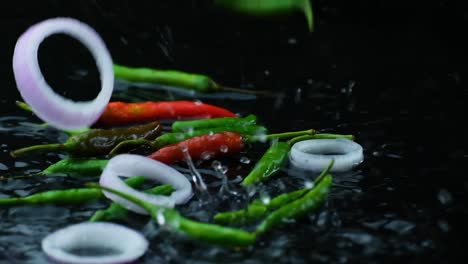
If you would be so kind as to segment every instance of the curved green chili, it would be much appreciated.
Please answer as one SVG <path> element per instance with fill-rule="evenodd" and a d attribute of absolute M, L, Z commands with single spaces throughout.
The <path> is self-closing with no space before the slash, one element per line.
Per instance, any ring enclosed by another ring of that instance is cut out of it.
<path fill-rule="evenodd" d="M 22 197 L 6 198 L 0 199 L 0 205 L 24 205 L 53 204 L 66 205 L 81 204 L 96 200 L 104 197 L 103 193 L 99 189 L 91 188 L 75 188 L 71 189 L 59 190 L 54 190 L 37 193 L 29 196 Z M 144 184 L 145 178 L 143 177 L 132 177 L 125 181 L 130 187 L 136 188 Z"/>
<path fill-rule="evenodd" d="M 268 215 L 257 227 L 255 233 L 258 235 L 262 234 L 276 227 L 286 224 L 289 220 L 293 219 L 297 219 L 301 217 L 307 213 L 321 206 L 324 202 L 328 194 L 330 188 L 332 184 L 332 176 L 328 174 L 316 186 L 302 197 L 279 208 Z"/>
<path fill-rule="evenodd" d="M 269 92 L 254 90 L 245 90 L 222 86 L 217 83 L 211 78 L 205 75 L 172 70 L 164 70 L 149 68 L 135 68 L 114 64 L 114 73 L 116 78 L 134 82 L 140 82 L 155 83 L 165 85 L 174 86 L 202 93 L 207 93 L 223 91 L 230 91 L 254 94 L 270 94 Z"/>
<path fill-rule="evenodd" d="M 100 221 L 112 221 L 121 220 L 127 218 L 128 214 L 128 210 L 117 203 L 113 202 L 108 208 L 96 211 L 90 219 L 89 221 L 93 222 Z M 147 193 L 157 195 L 169 195 L 175 190 L 172 186 L 168 184 L 160 185 L 145 191 Z"/>
<path fill-rule="evenodd" d="M 230 127 L 249 126 L 256 125 L 257 119 L 255 115 L 249 115 L 243 118 L 229 117 L 218 118 L 204 119 L 193 120 L 181 121 L 175 121 L 172 125 L 172 132 L 187 132 L 195 130 L 205 129 L 209 128 L 226 127 Z"/>
<path fill-rule="evenodd" d="M 219 6 L 230 10 L 238 13 L 245 14 L 253 16 L 264 17 L 286 15 L 290 14 L 294 12 L 299 11 L 303 12 L 307 20 L 307 23 L 310 31 L 313 31 L 313 13 L 311 4 L 309 0 L 215 0 L 214 3 Z"/>
<path fill-rule="evenodd" d="M 240 229 L 221 226 L 215 224 L 203 223 L 188 219 L 182 216 L 174 209 L 163 208 L 146 202 L 137 198 L 122 192 L 112 189 L 94 184 L 89 184 L 88 186 L 105 190 L 120 196 L 136 204 L 145 209 L 156 222 L 161 225 L 165 225 L 169 227 L 173 230 L 194 238 L 207 242 L 230 247 L 241 247 L 250 245 L 254 243 L 256 238 L 255 234 Z"/>
<path fill-rule="evenodd" d="M 92 156 L 108 154 L 117 144 L 123 141 L 141 138 L 151 140 L 157 137 L 160 133 L 162 128 L 158 122 L 153 122 L 142 125 L 125 128 L 103 129 L 94 129 L 72 136 L 64 143 L 37 145 L 19 149 L 12 151 L 11 154 L 14 157 L 20 156 L 34 152 L 45 151 L 54 151 L 66 152 L 75 156 Z"/>
<path fill-rule="evenodd" d="M 214 220 L 218 223 L 235 225 L 242 224 L 247 224 L 252 223 L 264 217 L 267 213 L 277 209 L 289 203 L 298 199 L 303 196 L 311 190 L 311 188 L 304 188 L 279 195 L 267 202 L 263 202 L 262 200 L 258 199 L 254 200 L 246 209 L 236 211 L 226 212 L 219 213 L 214 216 Z M 333 165 L 333 160 L 321 173 L 314 181 L 312 188 L 316 187 L 328 173 Z"/>
<path fill-rule="evenodd" d="M 257 163 L 250 173 L 245 177 L 241 184 L 245 186 L 257 183 L 265 180 L 269 178 L 278 172 L 284 165 L 287 159 L 287 156 L 293 144 L 299 141 L 311 139 L 339 138 L 343 138 L 354 139 L 353 135 L 325 134 L 315 134 L 313 135 L 304 135 L 296 137 L 292 139 L 287 142 L 273 142 L 269 148 Z"/>

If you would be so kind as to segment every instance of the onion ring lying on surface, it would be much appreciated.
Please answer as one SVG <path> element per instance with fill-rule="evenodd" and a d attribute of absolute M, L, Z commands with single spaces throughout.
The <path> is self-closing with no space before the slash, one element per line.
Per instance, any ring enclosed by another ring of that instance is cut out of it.
<path fill-rule="evenodd" d="M 145 253 L 148 247 L 148 241 L 139 233 L 131 229 L 124 226 L 111 223 L 98 222 L 94 223 L 88 222 L 69 226 L 54 232 L 45 237 L 42 241 L 42 249 L 49 258 L 59 263 L 78 264 L 102 264 L 129 263 L 135 261 Z"/>
<path fill-rule="evenodd" d="M 321 171 L 326 168 L 331 160 L 334 160 L 334 164 L 330 171 L 333 172 L 342 172 L 350 170 L 363 161 L 363 150 L 362 146 L 351 140 L 339 138 L 340 139 L 316 139 L 301 141 L 294 144 L 291 149 L 289 157 L 291 164 L 295 167 L 306 170 L 317 171 Z"/>
<path fill-rule="evenodd" d="M 13 57 L 13 67 L 16 83 L 22 97 L 26 103 L 30 105 L 34 113 L 44 121 L 57 128 L 62 129 L 78 129 L 92 125 L 101 115 L 110 99 L 112 93 L 114 82 L 113 63 L 110 55 L 104 43 L 97 33 L 89 26 L 71 18 L 54 18 L 39 23 L 29 28 L 26 32 L 21 35 L 16 44 Z M 75 102 L 56 94 L 45 80 L 41 72 L 38 61 L 38 52 L 39 46 L 44 39 L 53 34 L 62 33 L 68 35 L 77 39 L 89 49 L 96 62 L 100 74 L 101 84 L 101 90 L 96 98 L 91 101 L 83 102 Z"/>
<path fill-rule="evenodd" d="M 100 184 L 106 187 L 118 190 L 155 205 L 171 208 L 176 204 L 181 204 L 186 202 L 192 197 L 192 188 L 190 183 L 184 175 L 166 164 L 160 162 L 143 156 L 130 154 L 122 154 L 111 158 L 103 171 L 100 178 Z M 134 189 L 125 184 L 118 176 L 128 177 L 141 176 L 163 183 L 172 185 L 175 190 L 170 196 L 154 195 L 141 192 Z M 130 210 L 140 214 L 148 214 L 144 209 L 123 198 L 111 193 L 104 191 L 105 196 L 118 203 Z"/>

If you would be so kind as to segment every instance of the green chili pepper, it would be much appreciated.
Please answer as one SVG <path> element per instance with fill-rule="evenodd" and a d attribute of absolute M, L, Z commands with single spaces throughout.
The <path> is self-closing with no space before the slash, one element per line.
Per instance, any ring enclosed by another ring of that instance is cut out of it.
<path fill-rule="evenodd" d="M 184 132 L 167 133 L 160 136 L 153 141 L 137 139 L 124 141 L 120 143 L 108 154 L 112 156 L 118 153 L 120 149 L 124 147 L 145 145 L 149 146 L 153 149 L 158 149 L 162 147 L 180 142 L 184 140 L 198 136 L 222 132 L 229 131 L 233 132 L 237 132 L 244 135 L 262 135 L 268 132 L 267 131 L 266 127 L 253 125 L 254 126 L 241 126 L 221 127 L 211 128 L 196 130 L 189 132 Z"/>
<path fill-rule="evenodd" d="M 212 79 L 205 75 L 189 73 L 172 70 L 163 70 L 147 68 L 133 68 L 120 65 L 114 64 L 114 73 L 116 78 L 134 82 L 143 82 L 154 83 L 173 86 L 202 93 L 206 93 L 224 91 L 230 91 L 254 94 L 264 94 L 268 95 L 272 93 L 264 91 L 252 91 L 222 86 L 218 84 Z"/>
<path fill-rule="evenodd" d="M 146 202 L 137 198 L 122 192 L 112 189 L 94 184 L 91 184 L 87 186 L 105 190 L 120 196 L 138 205 L 146 210 L 155 221 L 159 224 L 168 226 L 170 229 L 200 240 L 220 245 L 232 247 L 241 247 L 250 245 L 254 243 L 256 238 L 255 234 L 239 229 L 221 226 L 219 225 L 199 222 L 188 219 L 182 216 L 174 209 L 163 208 Z"/>
<path fill-rule="evenodd" d="M 289 203 L 298 199 L 311 190 L 311 188 L 304 188 L 279 195 L 267 202 L 263 202 L 262 200 L 258 199 L 254 200 L 246 209 L 236 211 L 219 213 L 214 216 L 214 220 L 218 223 L 235 225 L 236 224 L 247 224 L 252 223 L 264 217 L 267 213 L 277 209 Z M 313 188 L 317 186 L 322 180 L 326 176 L 333 165 L 333 160 L 321 173 L 314 181 Z"/>
<path fill-rule="evenodd" d="M 287 15 L 297 11 L 303 12 L 307 20 L 307 23 L 310 31 L 313 31 L 313 13 L 311 4 L 309 0 L 215 0 L 214 3 L 219 6 L 230 10 L 238 13 L 261 17 L 267 17 L 274 16 Z"/>
<path fill-rule="evenodd" d="M 205 119 L 182 121 L 175 121 L 172 125 L 172 132 L 187 132 L 195 130 L 205 129 L 210 128 L 224 127 L 228 127 L 249 126 L 256 125 L 256 119 L 257 119 L 255 115 L 249 115 L 243 118 L 230 117 L 218 118 Z"/>
<path fill-rule="evenodd" d="M 83 159 L 72 158 L 68 159 L 64 159 L 57 162 L 51 165 L 40 173 L 42 175 L 65 174 L 72 177 L 81 176 L 92 176 L 101 175 L 102 171 L 107 164 L 109 160 L 101 159 Z"/>
<path fill-rule="evenodd" d="M 325 200 L 328 194 L 330 187 L 332 183 L 332 176 L 328 174 L 316 186 L 302 197 L 279 208 L 268 215 L 257 227 L 255 233 L 258 235 L 262 234 L 278 226 L 285 224 L 292 219 L 297 219 L 301 217 L 307 213 L 321 206 Z"/>
<path fill-rule="evenodd" d="M 128 210 L 117 203 L 113 202 L 108 208 L 101 210 L 96 211 L 93 215 L 90 220 L 91 222 L 102 221 L 112 221 L 121 220 L 127 218 L 128 214 Z M 165 185 L 161 185 L 145 191 L 146 193 L 158 195 L 169 195 L 175 190 L 171 185 L 167 184 Z"/>
<path fill-rule="evenodd" d="M 72 188 L 74 189 L 58 190 L 54 190 L 38 193 L 28 196 L 23 197 L 7 198 L 0 199 L 0 205 L 24 205 L 28 204 L 32 205 L 43 204 L 55 204 L 66 205 L 81 204 L 96 200 L 104 197 L 103 193 L 99 189 L 91 188 Z M 132 177 L 125 181 L 128 185 L 135 188 L 140 186 L 144 184 L 145 178 L 143 177 Z"/>
<path fill-rule="evenodd" d="M 141 138 L 151 140 L 155 138 L 160 134 L 161 128 L 160 124 L 157 122 L 152 122 L 147 124 L 125 128 L 103 129 L 94 129 L 72 136 L 65 143 L 38 145 L 32 146 L 16 150 L 11 152 L 11 156 L 15 157 L 38 151 L 57 151 L 66 152 L 76 156 L 88 156 L 105 155 L 119 143 L 126 140 Z"/>
<path fill-rule="evenodd" d="M 287 159 L 287 156 L 290 150 L 292 145 L 299 141 L 311 139 L 338 138 L 347 138 L 351 139 L 355 138 L 351 135 L 327 134 L 317 134 L 313 135 L 304 135 L 296 137 L 292 139 L 287 142 L 273 142 L 269 149 L 265 153 L 257 163 L 250 173 L 245 177 L 241 184 L 245 186 L 257 183 L 265 180 L 269 178 L 278 172 L 284 165 Z"/>
<path fill-rule="evenodd" d="M 259 199 L 257 199 L 250 203 L 246 209 L 242 209 L 237 211 L 225 212 L 217 213 L 214 217 L 214 221 L 220 224 L 239 225 L 249 224 L 254 222 L 264 217 L 268 212 L 276 209 L 285 204 L 297 199 L 302 196 L 310 190 L 309 188 L 305 188 L 291 192 L 282 194 L 274 198 L 270 202 L 266 203 Z"/>

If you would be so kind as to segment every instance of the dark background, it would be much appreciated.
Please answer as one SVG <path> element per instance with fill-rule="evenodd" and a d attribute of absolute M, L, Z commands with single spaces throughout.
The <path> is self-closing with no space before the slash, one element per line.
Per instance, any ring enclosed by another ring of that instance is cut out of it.
<path fill-rule="evenodd" d="M 11 64 L 15 40 L 31 25 L 44 19 L 59 16 L 72 16 L 89 24 L 101 34 L 109 48 L 115 62 L 126 65 L 170 68 L 207 74 L 229 86 L 280 91 L 292 97 L 300 91 L 312 99 L 316 90 L 326 87 L 332 90 L 342 117 L 334 119 L 315 113 L 320 109 L 304 102 L 276 112 L 269 117 L 269 109 L 252 108 L 274 127 L 286 129 L 319 116 L 325 127 L 334 127 L 343 122 L 387 120 L 367 142 L 369 148 L 382 143 L 373 141 L 376 137 L 390 141 L 397 139 L 405 143 L 400 149 L 405 161 L 384 163 L 383 169 L 403 170 L 404 180 L 393 178 L 397 193 L 383 199 L 378 193 L 370 193 L 360 204 L 367 210 L 375 212 L 374 203 L 379 200 L 396 199 L 435 210 L 417 217 L 428 218 L 440 216 L 447 220 L 451 228 L 449 233 L 441 235 L 444 244 L 442 251 L 412 261 L 451 260 L 466 255 L 462 241 L 466 241 L 466 204 L 468 187 L 464 165 L 468 161 L 465 99 L 467 95 L 467 34 L 468 14 L 464 1 L 431 1 L 419 2 L 382 0 L 368 1 L 313 1 L 315 20 L 315 31 L 309 34 L 302 14 L 271 20 L 240 17 L 215 8 L 210 1 L 49 1 L 15 1 L 9 3 L 10 8 L 3 8 L 0 18 L 0 64 L 2 113 L 8 114 L 15 110 L 14 101 L 21 98 L 15 87 Z M 90 98 L 96 93 L 98 84 L 96 70 L 78 82 L 69 78 L 47 78 L 47 76 L 70 76 L 79 68 L 93 68 L 92 61 L 85 51 L 74 48 L 68 40 L 57 39 L 40 56 L 47 80 L 69 87 L 78 87 L 68 96 Z M 453 203 L 448 207 L 441 208 L 434 196 L 441 188 L 452 193 Z M 412 215 L 412 208 L 401 205 L 397 210 L 404 215 Z M 362 183 L 370 186 L 378 180 L 376 174 Z M 391 174 L 398 178 L 398 171 Z"/>

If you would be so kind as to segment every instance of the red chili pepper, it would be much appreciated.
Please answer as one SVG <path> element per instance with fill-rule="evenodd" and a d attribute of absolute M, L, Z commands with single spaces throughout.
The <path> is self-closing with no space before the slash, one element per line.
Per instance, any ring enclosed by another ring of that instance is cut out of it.
<path fill-rule="evenodd" d="M 204 135 L 191 138 L 181 142 L 164 147 L 148 156 L 153 159 L 169 164 L 185 160 L 184 150 L 187 150 L 192 160 L 198 160 L 207 157 L 214 157 L 222 155 L 239 153 L 244 148 L 244 139 L 239 133 L 231 132 L 222 132 L 220 133 L 216 133 L 212 135 Z"/>
<path fill-rule="evenodd" d="M 99 124 L 111 126 L 112 125 L 123 125 L 131 123 L 153 121 L 165 119 L 205 118 L 228 117 L 236 117 L 236 115 L 230 111 L 223 108 L 199 102 L 183 101 L 144 102 L 136 103 L 118 102 L 110 102 L 98 121 Z"/>

